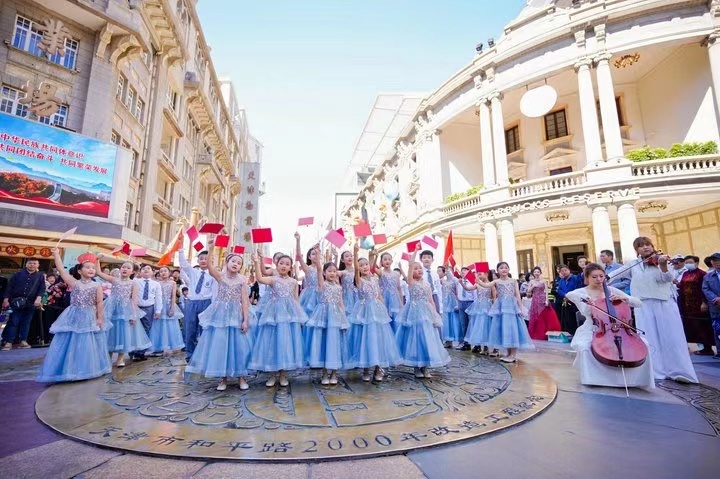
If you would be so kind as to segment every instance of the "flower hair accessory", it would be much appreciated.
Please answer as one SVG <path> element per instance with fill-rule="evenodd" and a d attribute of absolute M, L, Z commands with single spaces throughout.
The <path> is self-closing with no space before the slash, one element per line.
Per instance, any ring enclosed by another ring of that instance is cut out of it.
<path fill-rule="evenodd" d="M 96 263 L 97 261 L 97 257 L 93 254 L 89 252 L 78 256 L 77 260 L 79 264 L 83 264 L 87 262 Z"/>

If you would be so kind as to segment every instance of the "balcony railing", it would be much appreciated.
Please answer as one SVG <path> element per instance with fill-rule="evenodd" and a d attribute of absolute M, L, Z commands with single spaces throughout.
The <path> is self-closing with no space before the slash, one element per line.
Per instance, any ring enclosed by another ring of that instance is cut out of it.
<path fill-rule="evenodd" d="M 632 164 L 632 173 L 633 177 L 637 177 L 644 178 L 662 176 L 693 176 L 704 173 L 716 173 L 720 172 L 720 155 L 704 155 L 702 156 L 681 157 L 647 161 Z"/>
<path fill-rule="evenodd" d="M 539 194 L 544 194 L 568 190 L 582 185 L 586 183 L 585 171 L 573 172 L 536 179 L 519 182 L 510 186 L 511 198 L 521 198 L 533 196 Z"/>

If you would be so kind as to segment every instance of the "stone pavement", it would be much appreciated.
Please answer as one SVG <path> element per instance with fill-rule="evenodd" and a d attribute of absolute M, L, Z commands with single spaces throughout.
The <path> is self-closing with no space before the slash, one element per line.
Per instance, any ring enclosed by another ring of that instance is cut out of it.
<path fill-rule="evenodd" d="M 103 449 L 63 438 L 38 421 L 34 414 L 34 402 L 46 387 L 32 381 L 44 354 L 45 349 L 19 350 L 0 353 L 0 468 L 4 478 L 200 478 L 221 478 L 225 477 L 306 479 L 331 478 L 475 478 L 479 477 L 534 478 L 616 477 L 621 478 L 715 478 L 720 461 L 720 361 L 705 357 L 692 357 L 703 386 L 683 385 L 662 381 L 654 392 L 631 390 L 629 399 L 621 389 L 581 386 L 572 365 L 573 354 L 566 345 L 539 343 L 537 351 L 523 354 L 521 359 L 549 373 L 560 388 L 555 404 L 542 414 L 528 422 L 479 439 L 392 456 L 358 460 L 281 464 L 165 459 Z"/>

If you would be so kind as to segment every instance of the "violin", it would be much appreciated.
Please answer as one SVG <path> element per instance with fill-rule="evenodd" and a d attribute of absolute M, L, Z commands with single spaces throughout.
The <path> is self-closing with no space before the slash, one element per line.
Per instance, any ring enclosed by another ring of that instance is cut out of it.
<path fill-rule="evenodd" d="M 591 342 L 591 351 L 594 357 L 601 363 L 609 366 L 633 368 L 641 366 L 648 358 L 648 349 L 646 344 L 638 334 L 643 332 L 630 325 L 631 313 L 629 305 L 623 301 L 610 301 L 610 293 L 605 283 L 604 285 L 605 299 L 592 300 L 588 298 L 583 298 L 583 302 L 589 305 L 593 311 L 591 315 L 593 323 L 597 328 Z"/>

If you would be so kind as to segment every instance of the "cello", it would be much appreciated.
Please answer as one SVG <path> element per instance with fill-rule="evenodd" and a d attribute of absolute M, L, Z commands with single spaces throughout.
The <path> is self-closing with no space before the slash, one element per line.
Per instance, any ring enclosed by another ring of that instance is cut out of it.
<path fill-rule="evenodd" d="M 589 305 L 594 311 L 591 315 L 593 322 L 597 329 L 593 334 L 591 345 L 591 352 L 598 362 L 613 367 L 630 368 L 639 367 L 647 360 L 648 352 L 647 346 L 638 333 L 645 334 L 630 324 L 631 314 L 629 305 L 622 301 L 615 302 L 610 300 L 610 291 L 604 281 L 603 288 L 605 295 L 605 300 L 592 300 L 588 298 L 583 298 L 583 302 Z M 596 304 L 601 301 L 601 305 Z"/>

